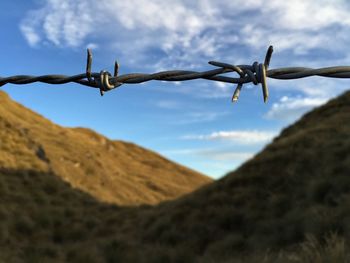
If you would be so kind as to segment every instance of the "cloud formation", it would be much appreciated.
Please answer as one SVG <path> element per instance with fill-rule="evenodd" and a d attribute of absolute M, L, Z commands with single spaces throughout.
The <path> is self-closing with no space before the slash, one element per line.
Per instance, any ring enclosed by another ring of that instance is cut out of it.
<path fill-rule="evenodd" d="M 139 48 L 157 48 L 173 59 L 182 60 L 189 60 L 195 56 L 221 56 L 232 44 L 242 44 L 257 49 L 266 48 L 270 43 L 278 46 L 279 50 L 290 49 L 297 53 L 304 53 L 313 48 L 331 49 L 344 47 L 348 40 L 350 34 L 343 34 L 349 30 L 350 24 L 349 12 L 350 6 L 345 0 L 321 0 L 316 2 L 311 0 L 282 1 L 272 0 L 265 1 L 239 0 L 224 0 L 220 1 L 206 0 L 196 2 L 185 0 L 162 1 L 158 0 L 132 0 L 128 1 L 108 0 L 93 1 L 89 0 L 45 0 L 37 9 L 29 11 L 21 23 L 21 30 L 30 45 L 35 45 L 45 41 L 57 46 L 69 46 L 74 47 L 82 45 L 91 37 L 100 37 L 124 46 L 134 40 L 133 45 Z M 334 41 L 334 36 L 339 36 L 339 41 Z"/>
<path fill-rule="evenodd" d="M 195 140 L 213 140 L 228 141 L 244 145 L 259 144 L 266 143 L 276 136 L 276 132 L 268 131 L 263 131 L 253 130 L 249 131 L 245 130 L 233 130 L 229 131 L 216 131 L 209 134 L 203 135 L 187 135 L 182 137 L 182 139 Z"/>
<path fill-rule="evenodd" d="M 271 43 L 280 54 L 272 57 L 272 64 L 280 66 L 307 66 L 325 64 L 345 64 L 350 62 L 350 57 L 347 53 L 347 48 L 350 41 L 350 4 L 345 0 L 305 0 L 284 1 L 272 0 L 224 0 L 220 1 L 210 0 L 197 1 L 181 0 L 166 1 L 158 0 L 132 0 L 128 1 L 112 0 L 42 0 L 36 8 L 27 12 L 20 24 L 20 29 L 30 46 L 39 46 L 43 44 L 53 45 L 57 47 L 86 47 L 92 45 L 108 51 L 112 50 L 119 60 L 123 61 L 123 65 L 130 66 L 137 70 L 141 68 L 155 71 L 173 68 L 197 69 L 203 65 L 203 61 L 215 59 L 236 64 L 246 64 L 264 54 L 265 50 Z M 203 92 L 199 96 L 218 97 L 226 96 L 231 86 L 215 83 L 216 92 L 211 87 L 209 93 Z M 318 55 L 321 50 L 325 56 Z M 175 92 L 181 92 L 180 88 Z"/>
<path fill-rule="evenodd" d="M 293 97 L 283 96 L 278 102 L 274 103 L 270 109 L 265 116 L 268 119 L 283 120 L 281 121 L 290 122 L 294 121 L 308 111 L 317 106 L 319 106 L 327 102 L 329 100 L 325 98 L 297 97 Z"/>
<path fill-rule="evenodd" d="M 169 150 L 163 151 L 161 152 L 165 155 L 187 155 L 194 156 L 203 157 L 216 161 L 245 161 L 250 158 L 254 155 L 252 152 L 236 152 L 231 150 L 233 149 L 222 149 L 206 148 L 204 149 L 189 149 L 173 150 Z"/>
<path fill-rule="evenodd" d="M 183 163 L 190 162 L 193 168 L 201 171 L 215 178 L 220 178 L 225 174 L 235 169 L 244 162 L 248 160 L 254 156 L 254 152 L 234 149 L 228 148 L 221 148 L 215 147 L 213 148 L 188 148 L 177 150 L 166 150 L 160 151 L 164 156 L 168 156 L 168 158 L 181 159 L 183 160 Z"/>
<path fill-rule="evenodd" d="M 31 46 L 35 46 L 41 41 L 48 42 L 58 46 L 68 46 L 75 47 L 81 45 L 86 37 L 94 32 L 94 23 L 98 22 L 93 14 L 93 10 L 90 10 L 91 7 L 87 1 L 53 0 L 46 0 L 41 8 L 29 11 L 24 19 L 20 22 L 20 28 L 22 32 Z"/>

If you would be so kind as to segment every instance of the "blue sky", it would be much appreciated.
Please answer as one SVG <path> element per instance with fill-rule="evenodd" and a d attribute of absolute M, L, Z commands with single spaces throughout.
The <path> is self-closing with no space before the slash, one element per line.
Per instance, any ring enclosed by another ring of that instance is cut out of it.
<path fill-rule="evenodd" d="M 46 74 L 64 74 L 71 75 L 83 73 L 85 69 L 87 46 L 93 49 L 93 71 L 98 72 L 103 69 L 112 71 L 115 58 L 120 64 L 120 74 L 133 73 L 151 73 L 163 70 L 179 69 L 199 71 L 213 69 L 207 62 L 213 60 L 234 64 L 251 64 L 255 61 L 263 62 L 267 47 L 272 44 L 275 48 L 269 68 L 297 66 L 322 67 L 340 65 L 350 65 L 349 45 L 350 41 L 350 4 L 344 0 L 297 0 L 293 1 L 261 0 L 207 0 L 199 1 L 177 0 L 168 1 L 160 0 L 102 0 L 98 1 L 86 0 L 2 0 L 0 4 L 0 20 L 2 27 L 0 47 L 0 76 L 23 74 L 41 75 Z M 304 113 L 348 89 L 350 81 L 312 77 L 299 80 L 287 81 L 268 79 L 270 94 L 268 104 L 263 103 L 261 87 L 248 84 L 243 87 L 239 101 L 233 105 L 230 101 L 235 85 L 199 80 L 178 83 L 154 81 L 136 85 L 124 85 L 100 97 L 98 90 L 74 84 L 50 85 L 38 83 L 27 85 L 6 85 L 2 87 L 12 98 L 62 126 L 71 127 L 81 126 L 91 128 L 112 139 L 130 141 L 159 153 L 170 159 L 216 178 L 235 168 L 258 152 L 285 127 L 291 124 Z"/>

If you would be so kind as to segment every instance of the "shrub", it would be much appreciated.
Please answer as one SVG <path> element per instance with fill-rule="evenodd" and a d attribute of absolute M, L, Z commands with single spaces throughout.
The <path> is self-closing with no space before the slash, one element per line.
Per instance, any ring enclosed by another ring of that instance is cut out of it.
<path fill-rule="evenodd" d="M 332 188 L 332 183 L 328 180 L 322 180 L 320 181 L 315 181 L 313 185 L 311 191 L 313 201 L 317 203 L 322 203 L 324 202 L 327 195 L 331 190 Z"/>
<path fill-rule="evenodd" d="M 125 245 L 121 243 L 121 242 L 117 240 L 114 240 L 106 246 L 104 250 L 104 254 L 105 262 L 108 263 L 126 262 L 122 260 L 124 260 L 124 256 L 125 256 L 123 251 L 127 250 L 126 249 Z"/>
<path fill-rule="evenodd" d="M 319 240 L 312 235 L 306 235 L 306 241 L 301 244 L 298 252 L 296 256 L 297 262 L 307 262 L 322 263 L 335 262 L 333 263 L 340 262 L 349 262 L 349 256 L 348 251 L 345 245 L 345 240 L 341 237 L 334 233 L 328 233 L 324 238 L 323 242 Z"/>
<path fill-rule="evenodd" d="M 90 248 L 86 248 L 82 247 L 84 248 L 78 248 L 70 249 L 67 253 L 65 259 L 66 262 L 83 263 L 93 263 L 98 262 L 100 261 L 97 255 L 96 256 L 96 251 Z"/>
<path fill-rule="evenodd" d="M 14 226 L 17 233 L 21 235 L 27 235 L 25 236 L 32 235 L 34 231 L 34 225 L 32 221 L 27 217 L 20 217 L 15 219 Z"/>

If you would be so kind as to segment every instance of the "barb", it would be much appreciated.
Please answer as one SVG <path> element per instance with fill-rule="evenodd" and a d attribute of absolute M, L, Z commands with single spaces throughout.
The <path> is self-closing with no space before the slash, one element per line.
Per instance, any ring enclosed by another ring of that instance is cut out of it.
<path fill-rule="evenodd" d="M 87 50 L 87 64 L 85 73 L 71 76 L 61 75 L 45 75 L 41 76 L 19 75 L 8 77 L 0 77 L 0 87 L 8 83 L 15 84 L 27 84 L 36 82 L 40 82 L 50 84 L 64 84 L 72 82 L 99 89 L 101 96 L 106 92 L 116 88 L 124 84 L 136 84 L 153 80 L 166 81 L 184 81 L 198 79 L 204 79 L 214 81 L 237 84 L 232 97 L 232 102 L 237 101 L 244 84 L 249 83 L 256 85 L 261 84 L 264 102 L 267 102 L 269 94 L 267 83 L 267 78 L 279 79 L 281 80 L 305 78 L 305 77 L 316 76 L 336 78 L 350 78 L 350 66 L 339 66 L 315 69 L 304 67 L 288 67 L 268 70 L 273 52 L 273 48 L 271 45 L 266 52 L 264 63 L 255 62 L 251 65 L 235 65 L 214 61 L 208 61 L 210 65 L 218 68 L 202 72 L 179 70 L 164 71 L 151 74 L 136 73 L 120 75 L 118 77 L 119 65 L 115 60 L 114 75 L 103 69 L 100 73 L 95 72 L 91 72 L 92 64 L 92 53 L 90 49 Z M 238 73 L 239 77 L 229 77 L 223 75 L 232 72 Z"/>

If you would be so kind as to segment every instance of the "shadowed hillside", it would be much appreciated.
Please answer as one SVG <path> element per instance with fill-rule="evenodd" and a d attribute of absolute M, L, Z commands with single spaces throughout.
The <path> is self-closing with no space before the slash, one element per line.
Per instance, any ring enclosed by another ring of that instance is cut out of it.
<path fill-rule="evenodd" d="M 205 187 L 193 194 L 179 200 L 158 206 L 152 219 L 143 221 L 145 231 L 136 239 L 147 240 L 146 244 L 167 244 L 180 250 L 186 250 L 189 255 L 201 255 L 205 258 L 230 258 L 237 254 L 255 251 L 276 250 L 289 247 L 303 241 L 306 235 L 311 234 L 319 240 L 329 233 L 336 233 L 349 240 L 350 234 L 350 91 L 305 115 L 295 124 L 283 130 L 279 136 L 261 152 L 234 172 L 227 174 L 223 179 Z"/>
<path fill-rule="evenodd" d="M 29 169 L 44 172 L 52 172 L 75 187 L 93 195 L 99 200 L 126 205 L 130 205 L 146 203 L 153 204 L 180 196 L 212 181 L 208 177 L 168 160 L 157 154 L 131 143 L 109 140 L 91 130 L 83 128 L 62 128 L 10 99 L 6 93 L 0 91 L 0 167 L 11 169 Z"/>
<path fill-rule="evenodd" d="M 339 253 L 345 256 L 347 250 L 342 240 L 350 241 L 350 91 L 305 115 L 295 124 L 283 130 L 279 136 L 261 152 L 234 172 L 228 174 L 222 179 L 178 200 L 161 204 L 135 218 L 128 231 L 130 240 L 134 240 L 127 249 L 119 250 L 120 255 L 126 254 L 125 259 L 134 256 L 134 251 L 147 251 L 155 257 L 164 257 L 162 262 L 192 262 L 199 258 L 204 262 L 231 262 L 232 258 L 248 256 L 244 261 L 259 262 L 263 260 L 251 259 L 251 254 L 264 255 L 268 249 L 274 253 L 282 249 L 295 250 L 304 242 L 314 240 L 311 246 L 318 247 L 314 244 L 334 246 L 335 252 L 330 248 L 325 253 Z M 280 262 L 288 262 L 287 257 Z M 321 249 L 316 252 L 322 255 Z"/>
<path fill-rule="evenodd" d="M 307 114 L 295 124 L 287 128 L 266 148 L 234 172 L 227 174 L 224 178 L 176 200 L 162 203 L 156 206 L 124 207 L 102 204 L 86 194 L 72 188 L 52 173 L 26 170 L 5 170 L 0 173 L 0 262 L 107 262 L 274 262 L 349 262 L 350 212 L 350 91 Z"/>

